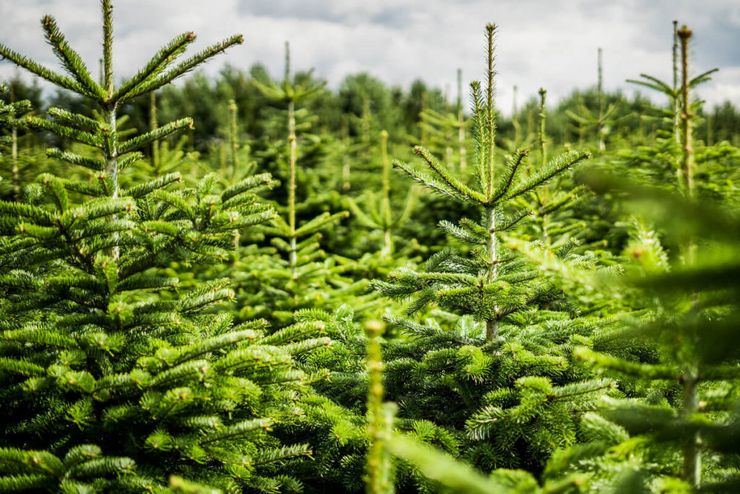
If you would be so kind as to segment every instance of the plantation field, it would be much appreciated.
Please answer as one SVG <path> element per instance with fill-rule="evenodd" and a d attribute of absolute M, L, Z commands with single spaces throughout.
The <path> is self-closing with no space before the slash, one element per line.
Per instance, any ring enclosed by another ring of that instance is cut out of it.
<path fill-rule="evenodd" d="M 334 89 L 312 71 L 297 71 L 286 41 L 283 77 L 272 78 L 264 66 L 226 66 L 214 77 L 198 69 L 245 40 L 239 33 L 195 51 L 195 33 L 177 34 L 137 71 L 119 75 L 114 54 L 117 27 L 112 0 L 100 1 L 102 31 L 100 61 L 83 59 L 51 15 L 40 21 L 45 41 L 60 63 L 51 68 L 15 50 L 12 32 L 0 34 L 0 57 L 23 72 L 3 82 L 0 103 L 0 493 L 517 493 L 740 493 L 740 112 L 735 101 L 708 106 L 699 95 L 719 69 L 696 71 L 691 26 L 667 22 L 665 52 L 672 79 L 634 73 L 635 95 L 605 90 L 600 48 L 592 85 L 550 102 L 547 88 L 506 114 L 496 94 L 498 25 L 480 25 L 480 79 L 468 82 L 459 69 L 454 94 L 418 81 L 408 87 L 392 86 L 366 73 L 349 75 Z"/>

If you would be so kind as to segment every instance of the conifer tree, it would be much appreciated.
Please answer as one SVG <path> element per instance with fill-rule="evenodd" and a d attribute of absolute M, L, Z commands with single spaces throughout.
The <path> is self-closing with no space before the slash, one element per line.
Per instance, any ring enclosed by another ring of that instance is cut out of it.
<path fill-rule="evenodd" d="M 349 198 L 348 203 L 351 211 L 361 226 L 382 232 L 383 245 L 379 255 L 383 258 L 389 258 L 394 252 L 394 238 L 397 234 L 396 229 L 402 226 L 409 218 L 415 204 L 416 191 L 413 187 L 408 191 L 405 204 L 398 214 L 394 214 L 394 210 L 399 210 L 393 207 L 391 200 L 391 163 L 388 156 L 388 144 L 389 134 L 384 129 L 380 134 L 380 154 L 382 169 L 382 193 L 378 195 L 368 191 L 362 199 L 363 207 L 355 199 Z"/>
<path fill-rule="evenodd" d="M 443 113 L 430 108 L 425 108 L 420 115 L 420 124 L 430 145 L 426 146 L 432 152 L 444 152 L 445 160 L 451 167 L 455 162 L 457 170 L 463 175 L 467 173 L 466 124 L 462 99 L 462 72 L 458 68 L 457 77 L 457 94 L 454 112 Z M 456 156 L 452 158 L 456 147 Z M 455 136 L 457 145 L 455 146 Z"/>
<path fill-rule="evenodd" d="M 661 93 L 667 97 L 669 107 L 659 112 L 657 118 L 671 125 L 671 132 L 660 132 L 655 146 L 651 146 L 640 148 L 637 153 L 630 154 L 626 153 L 630 158 L 640 156 L 640 159 L 650 159 L 654 162 L 660 163 L 666 155 L 675 162 L 664 167 L 669 171 L 673 167 L 679 187 L 685 187 L 687 179 L 685 167 L 681 160 L 683 155 L 681 151 L 682 139 L 681 119 L 683 102 L 684 97 L 680 81 L 681 57 L 680 46 L 680 32 L 677 21 L 673 21 L 673 51 L 672 55 L 673 65 L 673 79 L 671 84 L 648 74 L 640 74 L 640 80 L 629 79 L 627 82 Z M 687 91 L 695 90 L 698 86 L 711 80 L 712 75 L 720 69 L 714 68 L 689 79 L 687 86 Z M 688 101 L 690 111 L 696 113 L 701 105 L 701 101 Z"/>
<path fill-rule="evenodd" d="M 312 337 L 327 335 L 322 318 L 350 300 L 358 311 L 372 302 L 372 296 L 365 296 L 367 281 L 356 282 L 343 274 L 352 268 L 351 260 L 336 256 L 327 257 L 320 242 L 322 234 L 348 216 L 346 211 L 335 213 L 324 212 L 302 221 L 300 213 L 310 209 L 308 202 L 299 200 L 299 195 L 305 195 L 307 191 L 300 190 L 298 179 L 310 173 L 301 166 L 301 130 L 306 131 L 311 116 L 306 109 L 297 106 L 308 102 L 323 88 L 308 76 L 291 76 L 289 46 L 286 42 L 286 65 L 285 76 L 281 82 L 270 84 L 255 80 L 251 81 L 262 95 L 281 109 L 279 125 L 280 133 L 288 138 L 280 139 L 281 153 L 271 158 L 280 161 L 286 156 L 287 205 L 282 214 L 276 215 L 254 235 L 245 237 L 233 263 L 228 267 L 221 266 L 220 276 L 228 276 L 233 279 L 237 293 L 234 306 L 237 316 L 241 321 L 263 316 L 269 320 L 273 330 Z M 239 164 L 248 174 L 255 167 L 250 163 L 247 168 Z M 317 309 L 303 316 L 302 309 Z M 313 320 L 311 314 L 318 315 L 319 320 Z M 270 246 L 264 246 L 264 239 L 269 241 Z M 258 240 L 260 244 L 249 241 Z"/>
<path fill-rule="evenodd" d="M 444 220 L 439 225 L 450 235 L 475 247 L 475 252 L 469 257 L 446 250 L 428 260 L 425 273 L 399 272 L 387 283 L 378 283 L 377 287 L 385 294 L 395 297 L 416 296 L 409 312 L 413 313 L 431 301 L 472 316 L 486 324 L 486 341 L 497 339 L 499 321 L 524 308 L 528 299 L 536 300 L 542 288 L 529 285 L 530 277 L 517 273 L 510 273 L 506 265 L 516 262 L 503 253 L 499 235 L 513 227 L 529 215 L 530 211 L 508 208 L 514 199 L 529 192 L 588 157 L 586 153 L 570 152 L 556 157 L 525 179 L 520 179 L 521 166 L 528 155 L 527 150 L 521 150 L 507 160 L 502 169 L 497 170 L 494 154 L 495 125 L 493 102 L 493 39 L 495 27 L 490 24 L 487 28 L 488 50 L 487 82 L 484 95 L 478 82 L 472 84 L 474 135 L 476 142 L 476 170 L 477 188 L 471 188 L 453 174 L 422 147 L 415 148 L 415 153 L 424 160 L 425 170 L 396 160 L 395 165 L 414 179 L 434 191 L 446 195 L 460 203 L 477 206 L 482 213 L 479 221 L 464 219 L 457 226 Z M 508 300 L 502 299 L 504 294 L 512 298 Z"/>
<path fill-rule="evenodd" d="M 287 254 L 291 278 L 295 281 L 300 275 L 300 267 L 315 257 L 311 255 L 317 250 L 316 233 L 327 226 L 337 222 L 346 216 L 345 212 L 332 214 L 326 213 L 314 218 L 300 227 L 297 224 L 296 201 L 296 177 L 298 166 L 298 136 L 296 132 L 296 105 L 304 101 L 321 89 L 321 85 L 310 84 L 306 85 L 298 84 L 291 80 L 290 53 L 289 45 L 286 41 L 285 70 L 285 75 L 281 86 L 267 86 L 255 80 L 256 85 L 267 97 L 276 102 L 287 105 L 287 132 L 288 164 L 289 168 L 288 189 L 287 222 L 281 217 L 277 220 L 274 233 L 285 240 L 277 246 Z M 307 256 L 309 258 L 299 259 L 299 256 Z"/>
<path fill-rule="evenodd" d="M 100 109 L 104 118 L 99 120 L 58 108 L 49 108 L 50 119 L 29 116 L 28 123 L 95 151 L 83 154 L 51 148 L 48 155 L 67 164 L 69 170 L 88 170 L 58 177 L 43 173 L 24 193 L 25 202 L 0 202 L 0 288 L 1 292 L 0 395 L 4 403 L 3 446 L 0 450 L 0 489 L 4 492 L 189 492 L 298 490 L 301 483 L 278 470 L 281 463 L 309 453 L 304 445 L 285 446 L 267 432 L 274 423 L 294 413 L 292 404 L 305 376 L 296 368 L 292 355 L 304 350 L 265 335 L 263 320 L 234 327 L 228 314 L 207 313 L 211 306 L 234 296 L 224 279 L 182 288 L 170 268 L 173 262 L 205 263 L 226 258 L 232 230 L 262 223 L 274 215 L 272 208 L 259 202 L 253 190 L 272 184 L 268 176 L 249 178 L 219 192 L 214 177 L 206 177 L 193 189 L 176 188 L 181 175 L 172 173 L 137 183 L 123 179 L 131 165 L 142 158 L 140 150 L 193 124 L 187 117 L 127 138 L 118 128 L 120 104 L 163 86 L 243 39 L 237 34 L 180 62 L 175 61 L 196 38 L 191 32 L 175 37 L 133 76 L 116 86 L 113 68 L 113 3 L 102 1 L 103 22 L 102 84 L 97 82 L 49 15 L 41 21 L 47 38 L 68 75 L 57 73 L 0 44 L 1 55 L 51 82 L 84 97 Z"/>
<path fill-rule="evenodd" d="M 612 180 L 598 180 L 595 176 L 591 181 L 596 190 L 618 192 L 625 196 L 630 210 L 653 219 L 678 245 L 702 239 L 695 249 L 696 262 L 687 265 L 680 260 L 658 265 L 640 277 L 631 279 L 642 300 L 655 300 L 649 317 L 626 319 L 621 327 L 598 336 L 597 351 L 578 347 L 576 354 L 596 367 L 641 391 L 629 399 L 607 400 L 600 407 L 601 420 L 593 420 L 595 437 L 608 442 L 593 443 L 563 455 L 574 468 L 594 469 L 596 478 L 614 479 L 615 472 L 633 478 L 633 488 L 622 492 L 648 492 L 648 485 L 659 482 L 667 492 L 713 492 L 731 492 L 740 485 L 737 473 L 737 378 L 737 303 L 736 261 L 731 253 L 737 249 L 737 211 L 704 203 L 675 194 Z M 619 449 L 622 462 L 593 460 L 610 447 Z M 620 351 L 620 347 L 654 349 L 641 355 Z M 649 265 L 647 251 L 642 251 L 641 261 Z M 629 462 L 622 454 L 638 460 Z M 607 430 L 620 431 L 613 435 Z"/>
<path fill-rule="evenodd" d="M 679 184 L 680 194 L 662 192 L 657 189 L 606 181 L 591 180 L 594 186 L 602 191 L 613 189 L 623 193 L 635 211 L 652 219 L 681 247 L 681 256 L 675 256 L 672 268 L 666 261 L 635 282 L 646 300 L 656 300 L 650 318 L 636 321 L 605 337 L 606 342 L 619 340 L 623 344 L 653 345 L 659 353 L 659 360 L 636 360 L 580 348 L 577 354 L 597 367 L 635 380 L 649 391 L 641 399 L 612 401 L 603 404 L 602 415 L 625 429 L 620 441 L 626 443 L 630 440 L 627 434 L 644 438 L 647 459 L 632 474 L 635 486 L 644 489 L 655 476 L 672 492 L 699 491 L 705 473 L 710 478 L 708 490 L 712 492 L 728 492 L 740 485 L 736 467 L 737 449 L 728 446 L 736 436 L 738 398 L 735 388 L 740 376 L 737 370 L 738 355 L 731 343 L 736 339 L 737 313 L 737 282 L 726 277 L 738 268 L 732 255 L 737 241 L 736 211 L 698 201 L 695 195 L 693 178 L 692 117 L 690 94 L 691 80 L 688 73 L 688 45 L 692 32 L 684 26 L 677 31 L 681 47 L 681 128 L 683 183 Z M 665 451 L 680 452 L 678 462 Z M 709 465 L 704 466 L 701 458 L 707 458 Z"/>
<path fill-rule="evenodd" d="M 609 133 L 618 119 L 617 114 L 618 108 L 616 104 L 612 103 L 607 105 L 603 88 L 603 53 L 602 48 L 598 48 L 597 53 L 597 63 L 596 110 L 592 109 L 584 104 L 580 104 L 576 111 L 566 110 L 566 115 L 574 122 L 578 125 L 579 132 L 583 132 L 592 129 L 596 135 L 598 152 L 604 152 L 606 149 L 606 138 Z"/>
<path fill-rule="evenodd" d="M 476 141 L 475 186 L 469 186 L 420 146 L 414 149 L 424 162 L 424 169 L 396 161 L 396 166 L 427 187 L 465 205 L 475 205 L 481 217 L 477 221 L 466 217 L 457 224 L 442 220 L 440 227 L 466 247 L 453 245 L 432 256 L 421 271 L 406 269 L 392 273 L 388 281 L 374 283 L 381 293 L 398 300 L 413 297 L 406 313 L 415 314 L 434 302 L 441 309 L 460 315 L 449 329 L 428 319 L 423 323 L 392 317 L 388 321 L 414 338 L 389 343 L 387 382 L 390 396 L 404 405 L 400 415 L 428 419 L 467 436 L 465 455 L 487 470 L 499 466 L 539 469 L 556 444 L 575 442 L 577 411 L 590 409 L 597 397 L 613 388 L 610 380 L 587 380 L 588 374 L 574 364 L 570 354 L 571 344 L 589 335 L 595 324 L 572 316 L 566 299 L 548 280 L 539 278 L 537 268 L 506 247 L 503 235 L 531 214 L 531 209 L 515 203 L 517 199 L 528 194 L 588 157 L 587 153 L 568 152 L 543 163 L 527 176 L 521 176 L 528 151 L 520 150 L 501 165 L 494 159 L 495 113 L 493 106 L 493 40 L 496 26 L 486 26 L 488 60 L 485 90 L 476 82 L 472 83 L 474 135 Z"/>
<path fill-rule="evenodd" d="M 3 146 L 10 148 L 9 157 L 5 149 L 2 155 L 2 159 L 5 163 L 10 162 L 10 179 L 12 190 L 12 197 L 16 200 L 20 199 L 21 188 L 20 181 L 20 167 L 18 141 L 18 132 L 25 124 L 22 117 L 31 111 L 31 103 L 27 100 L 14 101 L 14 97 L 12 89 L 4 86 L 0 86 L 0 96 L 4 96 L 0 101 L 0 131 L 5 132 L 9 132 L 9 135 L 2 135 L 0 142 Z M 4 97 L 8 98 L 7 102 Z M 9 179 L 5 176 L 5 180 Z"/>
<path fill-rule="evenodd" d="M 518 203 L 523 207 L 532 211 L 532 221 L 526 222 L 524 226 L 532 232 L 531 240 L 542 243 L 545 248 L 555 252 L 559 251 L 574 253 L 581 242 L 581 238 L 589 234 L 584 220 L 575 217 L 574 207 L 583 197 L 583 187 L 577 187 L 571 184 L 563 176 L 557 176 L 549 183 L 545 184 L 534 191 L 518 199 Z M 529 171 L 534 170 L 547 164 L 547 148 L 550 142 L 546 129 L 547 111 L 546 97 L 547 93 L 546 89 L 539 88 L 539 101 L 537 119 L 537 143 L 538 151 L 534 165 L 530 162 Z"/>

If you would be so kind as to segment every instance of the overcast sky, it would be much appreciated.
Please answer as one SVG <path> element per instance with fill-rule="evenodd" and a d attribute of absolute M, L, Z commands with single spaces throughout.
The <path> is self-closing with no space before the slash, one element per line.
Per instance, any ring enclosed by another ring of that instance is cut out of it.
<path fill-rule="evenodd" d="M 454 90 L 456 68 L 462 68 L 465 82 L 483 76 L 483 32 L 486 21 L 500 25 L 497 47 L 497 101 L 506 113 L 512 106 L 512 85 L 518 85 L 520 104 L 543 85 L 555 99 L 575 88 L 595 84 L 597 46 L 604 49 L 604 76 L 606 89 L 626 88 L 624 80 L 644 72 L 669 80 L 671 71 L 672 19 L 687 23 L 696 33 L 691 52 L 693 73 L 717 66 L 722 70 L 700 91 L 709 104 L 728 99 L 740 105 L 740 1 L 736 0 L 266 0 L 120 0 L 115 3 L 115 69 L 119 76 L 131 74 L 174 34 L 192 30 L 198 34 L 197 48 L 233 33 L 244 33 L 247 43 L 212 61 L 206 70 L 214 73 L 226 62 L 246 68 L 256 62 L 264 63 L 274 76 L 282 73 L 284 40 L 292 41 L 294 66 L 299 69 L 313 68 L 334 87 L 346 74 L 366 71 L 390 83 L 406 85 L 418 77 L 438 87 Z M 44 42 L 39 20 L 44 13 L 54 15 L 70 41 L 97 73 L 101 34 L 98 0 L 1 0 L 0 5 L 0 42 L 53 67 L 56 64 L 50 49 Z M 0 76 L 7 77 L 13 70 L 8 62 L 0 62 Z"/>

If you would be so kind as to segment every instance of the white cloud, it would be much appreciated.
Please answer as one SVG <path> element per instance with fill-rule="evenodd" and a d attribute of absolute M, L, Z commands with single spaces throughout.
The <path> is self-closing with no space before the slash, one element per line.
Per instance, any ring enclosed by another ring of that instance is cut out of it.
<path fill-rule="evenodd" d="M 727 99 L 740 102 L 740 6 L 736 0 L 658 0 L 650 2 L 635 0 L 578 0 L 557 2 L 545 0 L 427 0 L 422 7 L 412 0 L 288 0 L 268 2 L 261 0 L 178 0 L 176 9 L 166 0 L 131 0 L 116 2 L 116 71 L 129 75 L 174 34 L 190 30 L 199 34 L 196 49 L 236 32 L 244 32 L 247 42 L 216 61 L 212 61 L 206 70 L 214 73 L 225 61 L 243 68 L 262 61 L 275 76 L 282 71 L 284 39 L 291 40 L 296 68 L 313 67 L 334 86 L 348 73 L 366 71 L 390 83 L 406 85 L 418 77 L 440 87 L 454 87 L 455 70 L 461 67 L 467 80 L 482 75 L 484 23 L 494 21 L 501 26 L 497 44 L 498 101 L 504 112 L 511 108 L 511 86 L 519 85 L 520 102 L 533 95 L 540 86 L 545 86 L 554 100 L 567 94 L 573 87 L 586 87 L 596 82 L 596 47 L 604 47 L 606 88 L 626 88 L 625 79 L 646 72 L 667 79 L 670 75 L 671 20 L 675 17 L 690 21 L 697 37 L 692 52 L 695 71 L 705 70 L 715 63 L 723 63 L 722 70 L 701 94 L 710 104 Z M 31 0 L 0 3 L 0 41 L 51 66 L 56 63 L 43 40 L 38 21 L 45 12 L 54 15 L 71 41 L 96 72 L 100 46 L 98 0 Z M 13 70 L 6 64 L 0 64 L 0 77 Z"/>

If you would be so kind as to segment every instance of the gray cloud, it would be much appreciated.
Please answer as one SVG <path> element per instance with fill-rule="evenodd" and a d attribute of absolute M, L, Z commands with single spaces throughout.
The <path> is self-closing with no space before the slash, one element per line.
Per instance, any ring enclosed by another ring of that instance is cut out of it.
<path fill-rule="evenodd" d="M 205 68 L 212 74 L 225 62 L 244 67 L 261 61 L 276 75 L 281 73 L 283 40 L 291 40 L 297 69 L 313 67 L 335 87 L 348 72 L 367 71 L 391 83 L 407 85 L 418 77 L 440 87 L 454 87 L 455 70 L 461 67 L 467 80 L 482 75 L 483 25 L 490 20 L 501 25 L 497 46 L 498 102 L 505 112 L 511 107 L 511 87 L 517 84 L 521 100 L 534 95 L 539 86 L 546 86 L 554 99 L 566 95 L 573 87 L 586 87 L 596 82 L 596 47 L 604 47 L 606 88 L 627 88 L 624 80 L 645 72 L 666 79 L 670 77 L 671 21 L 675 18 L 689 22 L 696 35 L 691 55 L 695 73 L 718 65 L 722 68 L 711 83 L 703 87 L 700 95 L 712 104 L 728 98 L 740 104 L 740 4 L 735 0 L 641 0 L 577 0 L 556 2 L 551 0 L 426 0 L 421 8 L 416 0 L 213 0 L 178 0 L 176 9 L 166 0 L 129 0 L 116 3 L 116 69 L 120 75 L 130 74 L 175 33 L 192 30 L 198 33 L 197 49 L 235 32 L 244 32 L 248 42 Z M 95 68 L 100 50 L 98 0 L 29 0 L 0 3 L 0 41 L 51 66 L 56 62 L 45 44 L 38 22 L 43 13 L 55 15 L 70 41 Z M 6 63 L 0 63 L 0 77 L 14 70 Z"/>

